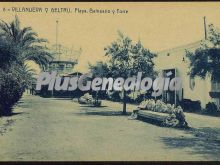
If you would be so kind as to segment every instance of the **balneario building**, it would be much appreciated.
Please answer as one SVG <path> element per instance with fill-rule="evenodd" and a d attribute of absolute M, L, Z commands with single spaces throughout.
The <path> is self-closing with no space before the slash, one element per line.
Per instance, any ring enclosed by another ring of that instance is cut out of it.
<path fill-rule="evenodd" d="M 82 75 L 74 70 L 76 64 L 77 66 L 78 62 L 78 59 L 81 53 L 82 53 L 82 49 L 81 48 L 78 50 L 74 50 L 72 47 L 71 49 L 64 46 L 60 44 L 55 44 L 50 47 L 51 53 L 52 55 L 53 53 L 54 60 L 49 62 L 49 63 L 46 69 L 45 70 L 46 72 L 50 72 L 54 71 L 58 74 L 56 75 L 59 76 L 63 79 L 66 77 L 77 76 Z M 79 91 L 72 93 L 68 91 L 58 91 L 54 90 L 50 91 L 48 89 L 48 85 L 46 85 L 39 91 L 36 93 L 44 97 L 71 97 L 76 93 Z"/>
<path fill-rule="evenodd" d="M 54 44 L 56 45 L 52 45 L 50 49 L 52 54 L 53 54 L 54 58 L 54 60 L 49 63 L 47 71 L 56 71 L 60 76 L 64 76 L 73 73 L 74 69 L 74 67 L 78 62 L 78 58 L 82 51 L 82 49 L 76 50 L 70 49 L 59 44 Z"/>
<path fill-rule="evenodd" d="M 219 108 L 220 96 L 220 83 L 212 82 L 210 78 L 211 77 L 206 76 L 205 80 L 200 79 L 199 77 L 191 78 L 189 74 L 189 64 L 190 64 L 189 60 L 186 56 L 186 51 L 194 52 L 197 48 L 201 47 L 201 43 L 206 41 L 207 40 L 202 40 L 196 42 L 166 50 L 158 52 L 154 62 L 155 62 L 156 70 L 158 70 L 160 75 L 161 75 L 166 78 L 166 73 L 171 71 L 172 72 L 172 76 L 176 76 L 181 78 L 182 82 L 182 89 L 181 89 L 177 91 L 169 92 L 171 91 L 164 91 L 162 95 L 162 100 L 165 102 L 175 103 L 178 104 L 185 101 L 201 104 L 201 106 L 203 109 L 208 102 L 214 102 Z"/>

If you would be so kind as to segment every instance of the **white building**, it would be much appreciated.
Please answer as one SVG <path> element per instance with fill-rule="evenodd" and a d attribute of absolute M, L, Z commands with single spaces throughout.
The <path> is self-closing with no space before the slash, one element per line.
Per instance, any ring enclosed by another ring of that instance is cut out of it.
<path fill-rule="evenodd" d="M 193 43 L 166 50 L 158 52 L 156 57 L 154 61 L 155 63 L 155 67 L 160 73 L 164 75 L 167 71 L 171 71 L 173 72 L 173 76 L 181 77 L 182 81 L 182 89 L 178 91 L 174 92 L 164 92 L 162 96 L 163 100 L 166 101 L 172 101 L 172 98 L 175 102 L 177 100 L 181 101 L 183 99 L 189 99 L 193 101 L 199 101 L 201 102 L 201 106 L 204 108 L 207 103 L 210 102 L 215 102 L 219 107 L 219 103 L 220 97 L 219 98 L 220 88 L 220 84 L 215 83 L 211 83 L 210 77 L 208 77 L 204 80 L 203 80 L 198 77 L 192 78 L 188 75 L 189 69 L 189 61 L 187 57 L 186 56 L 186 50 L 193 52 L 198 48 L 201 46 L 202 41 L 198 41 Z M 175 98 L 175 94 L 176 92 L 176 96 Z"/>

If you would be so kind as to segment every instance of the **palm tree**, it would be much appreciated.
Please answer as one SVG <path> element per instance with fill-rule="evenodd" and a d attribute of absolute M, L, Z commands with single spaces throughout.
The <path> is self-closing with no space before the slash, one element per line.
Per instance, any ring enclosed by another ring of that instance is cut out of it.
<path fill-rule="evenodd" d="M 15 18 L 12 22 L 8 23 L 7 23 L 2 20 L 0 20 L 0 38 L 1 38 L 6 41 L 13 46 L 17 48 L 18 54 L 17 61 L 22 64 L 26 61 L 31 60 L 35 62 L 43 69 L 45 68 L 45 67 L 52 58 L 51 54 L 49 53 L 48 48 L 44 45 L 41 44 L 46 44 L 47 40 L 46 39 L 38 38 L 38 34 L 36 32 L 35 33 L 31 27 L 27 27 L 21 28 L 20 23 L 20 22 L 17 16 L 15 16 Z"/>
<path fill-rule="evenodd" d="M 11 61 L 16 61 L 17 57 L 17 52 L 15 48 L 13 47 L 7 42 L 1 38 L 0 39 L 0 69 L 4 69 L 8 68 L 11 64 L 10 65 Z"/>
<path fill-rule="evenodd" d="M 43 70 L 51 59 L 52 61 L 52 57 L 49 51 L 45 45 L 47 40 L 39 38 L 38 37 L 37 33 L 33 31 L 32 27 L 27 27 L 21 28 L 19 19 L 16 15 L 14 21 L 7 23 L 0 19 L 0 114 L 10 114 L 12 110 L 11 108 L 21 97 L 23 93 L 26 88 L 31 88 L 34 81 L 34 71 L 28 68 L 25 62 L 31 60 L 36 62 Z"/>

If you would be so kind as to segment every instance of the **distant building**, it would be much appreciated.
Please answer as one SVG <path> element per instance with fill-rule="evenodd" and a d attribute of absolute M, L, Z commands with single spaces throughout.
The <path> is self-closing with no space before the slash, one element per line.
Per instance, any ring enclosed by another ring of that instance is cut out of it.
<path fill-rule="evenodd" d="M 75 65 L 76 64 L 78 63 L 75 61 L 52 61 L 49 63 L 49 66 L 48 70 L 51 71 L 58 71 L 56 72 L 60 75 L 64 75 L 67 74 L 72 73 Z"/>
<path fill-rule="evenodd" d="M 49 63 L 47 70 L 50 71 L 58 71 L 56 72 L 60 75 L 66 75 L 74 72 L 74 67 L 77 63 L 78 65 L 78 58 L 80 55 L 82 51 L 82 49 L 76 50 L 70 49 L 59 44 L 60 45 L 54 45 L 50 48 L 52 55 L 53 53 L 54 59 L 54 60 Z"/>
<path fill-rule="evenodd" d="M 201 102 L 201 106 L 204 108 L 207 103 L 210 102 L 215 102 L 218 107 L 219 107 L 220 99 L 220 83 L 216 83 L 212 82 L 211 81 L 210 77 L 207 76 L 205 80 L 203 80 L 198 77 L 192 78 L 188 75 L 189 69 L 189 61 L 187 57 L 186 56 L 186 50 L 193 52 L 198 48 L 201 47 L 201 42 L 203 41 L 198 41 L 193 43 L 174 48 L 162 51 L 161 51 L 156 54 L 159 56 L 154 59 L 156 71 L 157 69 L 161 75 L 165 76 L 167 71 L 171 71 L 173 74 L 173 76 L 181 77 L 182 81 L 182 89 L 175 92 L 165 91 L 163 92 L 162 97 L 163 101 L 172 103 L 181 101 L 184 99 L 189 99 L 193 101 L 199 101 Z"/>
<path fill-rule="evenodd" d="M 78 59 L 81 53 L 82 53 L 82 49 L 76 50 L 70 49 L 59 44 L 60 45 L 52 45 L 51 49 L 50 47 L 51 54 L 52 54 L 54 58 L 53 61 L 50 61 L 47 68 L 46 67 L 46 71 L 53 72 L 51 71 L 56 71 L 59 76 L 63 78 L 66 77 L 79 76 L 82 74 L 74 70 L 75 65 L 78 64 Z M 42 96 L 45 97 L 74 97 L 79 96 L 83 94 L 81 91 L 77 90 L 73 92 L 69 91 L 61 91 L 63 90 L 58 91 L 52 90 L 53 91 L 48 91 L 48 85 L 46 85 L 39 91 L 37 91 L 37 94 Z"/>

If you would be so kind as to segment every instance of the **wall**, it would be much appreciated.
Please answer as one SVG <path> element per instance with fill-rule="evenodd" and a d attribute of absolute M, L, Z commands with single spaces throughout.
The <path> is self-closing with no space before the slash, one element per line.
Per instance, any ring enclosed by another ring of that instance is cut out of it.
<path fill-rule="evenodd" d="M 155 65 L 155 69 L 161 72 L 162 70 L 176 68 L 177 70 L 177 76 L 182 78 L 182 82 L 183 94 L 183 98 L 188 99 L 190 99 L 194 101 L 200 100 L 201 102 L 202 107 L 204 108 L 206 104 L 210 101 L 211 101 L 211 97 L 209 96 L 209 92 L 211 89 L 211 82 L 209 77 L 208 77 L 204 80 L 199 79 L 201 78 L 196 77 L 194 80 L 195 84 L 194 88 L 190 88 L 190 78 L 188 74 L 189 70 L 189 62 L 186 56 L 185 55 L 186 50 L 193 52 L 198 48 L 200 47 L 201 40 L 190 44 L 163 51 L 157 53 L 159 57 L 156 57 L 154 61 L 156 66 Z M 182 90 L 181 90 L 176 93 L 180 96 L 178 97 L 181 98 L 182 94 Z"/>

